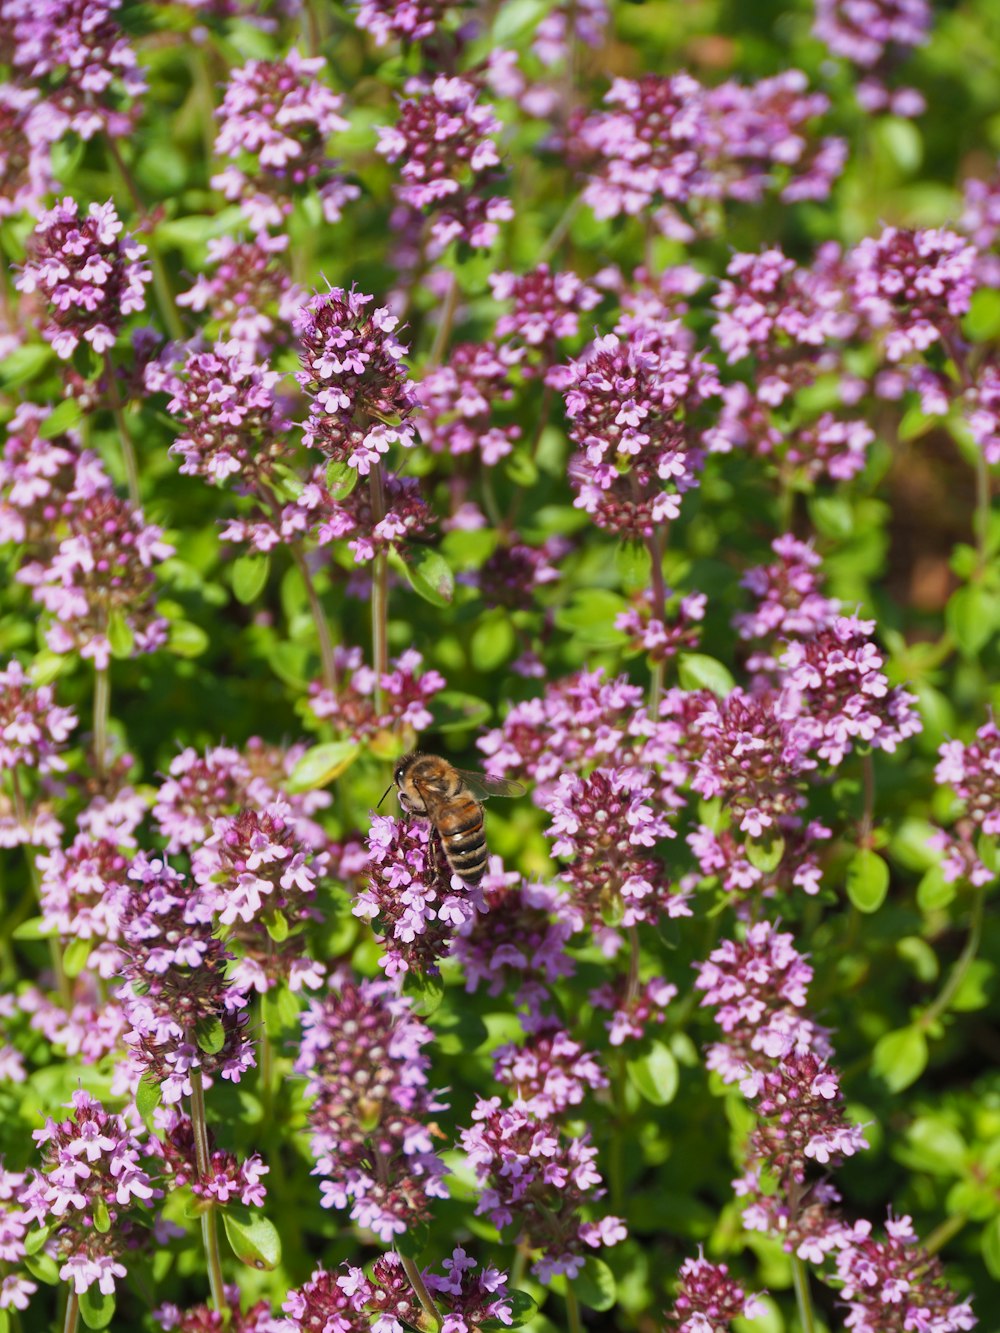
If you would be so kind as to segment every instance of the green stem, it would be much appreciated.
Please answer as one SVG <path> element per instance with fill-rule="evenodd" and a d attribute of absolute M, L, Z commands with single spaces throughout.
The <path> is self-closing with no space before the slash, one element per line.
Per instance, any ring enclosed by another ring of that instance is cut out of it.
<path fill-rule="evenodd" d="M 539 263 L 544 263 L 551 259 L 564 240 L 581 205 L 581 199 L 578 194 L 572 198 L 557 221 L 552 231 L 542 245 L 538 257 Z"/>
<path fill-rule="evenodd" d="M 95 765 L 98 777 L 103 779 L 107 770 L 108 736 L 108 726 L 110 710 L 110 680 L 109 667 L 95 669 L 93 713 L 93 729 L 95 760 Z"/>
<path fill-rule="evenodd" d="M 375 706 L 377 714 L 381 714 L 383 703 L 382 677 L 388 673 L 388 554 L 383 549 L 375 556 L 373 574 L 372 603 L 372 634 L 373 668 L 375 675 Z M 385 518 L 384 476 L 381 463 L 377 463 L 372 467 L 369 478 L 373 528 Z"/>
<path fill-rule="evenodd" d="M 207 1202 L 201 1215 L 202 1232 L 208 1268 L 212 1300 L 224 1323 L 228 1323 L 230 1313 L 225 1293 L 219 1245 L 215 1202 Z M 210 1175 L 210 1160 L 203 1084 L 201 1068 L 195 1067 L 190 1070 L 191 1087 L 191 1115 L 195 1146 L 196 1163 L 199 1179 L 204 1180 Z"/>
<path fill-rule="evenodd" d="M 333 641 L 327 619 L 312 576 L 305 554 L 297 542 L 290 542 L 289 548 L 304 583 L 311 612 L 319 643 L 322 673 L 325 688 L 335 693 L 337 686 L 337 673 Z"/>
<path fill-rule="evenodd" d="M 637 926 L 633 925 L 628 927 L 629 947 L 629 965 L 624 1002 L 625 1007 L 630 1005 L 638 995 L 639 988 L 640 944 Z"/>
<path fill-rule="evenodd" d="M 130 501 L 137 510 L 141 504 L 138 464 L 132 436 L 127 423 L 111 357 L 109 352 L 105 357 L 105 367 L 111 411 L 118 432 L 125 470 Z"/>
<path fill-rule="evenodd" d="M 148 210 L 137 183 L 127 165 L 113 136 L 107 135 L 106 142 L 123 184 L 139 217 L 139 224 L 146 241 L 157 301 L 171 340 L 183 341 L 185 334 L 168 276 L 158 246 L 155 227 L 146 226 Z"/>
<path fill-rule="evenodd" d="M 960 1212 L 947 1218 L 934 1229 L 923 1243 L 923 1249 L 930 1255 L 935 1254 L 966 1226 L 970 1219 L 968 1213 Z"/>
<path fill-rule="evenodd" d="M 579 1303 L 575 1292 L 570 1282 L 567 1279 L 566 1293 L 567 1333 L 582 1333 L 582 1326 Z"/>
<path fill-rule="evenodd" d="M 413 1259 L 398 1252 L 400 1259 L 408 1280 L 423 1309 L 434 1321 L 435 1328 L 439 1330 L 443 1322 L 439 1311 Z"/>
<path fill-rule="evenodd" d="M 988 467 L 982 448 L 976 447 L 976 510 L 974 522 L 977 554 L 977 580 L 981 580 L 985 574 L 989 564 L 989 548 L 988 544 L 991 507 L 991 487 Z"/>
<path fill-rule="evenodd" d="M 77 1333 L 79 1317 L 79 1298 L 75 1290 L 71 1288 L 68 1295 L 63 1326 L 63 1333 Z"/>
<path fill-rule="evenodd" d="M 859 844 L 866 849 L 870 844 L 874 821 L 875 797 L 875 776 L 873 755 L 870 751 L 862 756 L 863 805 L 861 821 L 859 831 Z"/>
<path fill-rule="evenodd" d="M 804 1262 L 797 1256 L 792 1256 L 792 1276 L 801 1327 L 801 1333 L 816 1333 L 816 1324 L 812 1306 L 808 1275 Z"/>
<path fill-rule="evenodd" d="M 664 539 L 660 529 L 656 528 L 646 542 L 651 561 L 652 599 L 652 616 L 664 623 L 666 619 L 666 588 L 663 572 Z M 665 666 L 665 660 L 661 658 L 653 663 L 649 692 L 649 712 L 651 717 L 656 717 L 663 690 Z"/>
<path fill-rule="evenodd" d="M 977 955 L 982 935 L 985 901 L 983 888 L 976 888 L 967 941 L 946 982 L 936 999 L 930 1004 L 917 1021 L 918 1027 L 926 1031 L 933 1026 L 949 1007 Z"/>
<path fill-rule="evenodd" d="M 448 343 L 457 307 L 459 289 L 457 275 L 451 271 L 440 320 L 438 324 L 426 369 L 437 366 L 442 362 Z"/>

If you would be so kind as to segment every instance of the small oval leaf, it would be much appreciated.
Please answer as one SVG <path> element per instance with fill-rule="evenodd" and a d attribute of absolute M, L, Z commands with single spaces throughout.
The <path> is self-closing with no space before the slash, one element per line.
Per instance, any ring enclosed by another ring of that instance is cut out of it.
<path fill-rule="evenodd" d="M 670 1103 L 676 1094 L 678 1085 L 678 1068 L 676 1059 L 672 1052 L 660 1042 L 654 1041 L 649 1051 L 638 1058 L 627 1062 L 627 1069 L 630 1080 L 645 1099 L 654 1105 L 664 1106 Z"/>
<path fill-rule="evenodd" d="M 242 1209 L 226 1209 L 222 1214 L 225 1231 L 234 1254 L 245 1264 L 259 1270 L 273 1270 L 281 1260 L 281 1247 L 279 1234 L 273 1224 L 261 1214 Z"/>
<path fill-rule="evenodd" d="M 254 602 L 266 586 L 270 568 L 270 557 L 265 554 L 249 554 L 241 556 L 234 561 L 231 573 L 231 581 L 234 595 L 243 605 Z"/>
<path fill-rule="evenodd" d="M 341 775 L 354 761 L 360 752 L 360 744 L 355 741 L 336 741 L 323 743 L 309 749 L 301 756 L 292 773 L 286 786 L 289 793 L 296 794 L 324 787 Z"/>
<path fill-rule="evenodd" d="M 849 899 L 859 911 L 868 914 L 878 911 L 885 901 L 889 886 L 889 867 L 883 858 L 872 849 L 862 848 L 855 853 L 848 864 L 846 884 Z"/>

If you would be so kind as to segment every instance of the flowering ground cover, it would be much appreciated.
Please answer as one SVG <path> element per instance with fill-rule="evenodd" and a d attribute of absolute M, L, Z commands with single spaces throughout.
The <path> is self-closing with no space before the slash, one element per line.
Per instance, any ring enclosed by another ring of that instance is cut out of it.
<path fill-rule="evenodd" d="M 253 1333 L 469 1333 L 517 1326 L 538 1333 L 939 1333 L 1000 1327 L 1000 1109 L 997 884 L 1000 867 L 1000 358 L 1000 22 L 991 0 L 508 0 L 350 0 L 0 0 L 0 414 L 0 1333 L 87 1329 Z M 488 803 L 486 873 L 454 874 L 457 809 L 395 801 L 400 759 L 417 747 L 524 794 Z"/>

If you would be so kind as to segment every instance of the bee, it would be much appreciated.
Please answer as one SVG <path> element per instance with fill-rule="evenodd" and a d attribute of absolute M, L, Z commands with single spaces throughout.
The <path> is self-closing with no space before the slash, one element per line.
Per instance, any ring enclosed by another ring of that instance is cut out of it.
<path fill-rule="evenodd" d="M 439 838 L 448 864 L 454 874 L 472 886 L 479 885 L 486 870 L 488 854 L 484 829 L 483 801 L 490 796 L 516 797 L 525 793 L 521 783 L 460 770 L 440 756 L 414 751 L 400 760 L 392 775 L 403 811 L 428 819 Z M 390 783 L 382 800 L 393 787 Z"/>

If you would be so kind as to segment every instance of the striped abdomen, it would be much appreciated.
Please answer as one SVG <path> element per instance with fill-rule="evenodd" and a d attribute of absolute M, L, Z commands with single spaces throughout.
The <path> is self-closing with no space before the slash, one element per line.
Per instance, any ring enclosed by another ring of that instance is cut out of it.
<path fill-rule="evenodd" d="M 448 864 L 453 872 L 470 885 L 478 885 L 486 871 L 488 858 L 482 806 L 465 789 L 433 813 L 432 818 L 440 838 Z"/>

